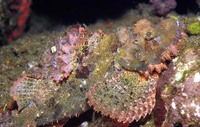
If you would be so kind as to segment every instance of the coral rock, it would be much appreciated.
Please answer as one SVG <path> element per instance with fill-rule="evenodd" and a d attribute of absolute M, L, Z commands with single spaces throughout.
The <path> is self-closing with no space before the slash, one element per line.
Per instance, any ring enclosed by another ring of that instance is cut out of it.
<path fill-rule="evenodd" d="M 165 121 L 162 126 L 171 126 L 175 123 L 179 124 L 184 127 L 187 126 L 199 126 L 200 124 L 199 119 L 200 121 L 200 101 L 199 103 L 200 97 L 200 66 L 199 62 L 200 58 L 199 56 L 200 52 L 199 47 L 200 47 L 199 43 L 194 43 L 191 41 L 186 43 L 185 47 L 181 52 L 180 56 L 174 60 L 173 61 L 168 70 L 165 71 L 161 76 L 158 81 L 158 85 L 162 87 L 163 91 L 161 95 L 162 95 L 163 100 L 165 101 L 167 112 L 165 115 Z"/>
<path fill-rule="evenodd" d="M 175 0 L 150 0 L 150 2 L 151 2 L 153 7 L 157 14 L 158 13 L 160 15 L 165 15 L 171 10 L 175 8 L 177 4 Z"/>

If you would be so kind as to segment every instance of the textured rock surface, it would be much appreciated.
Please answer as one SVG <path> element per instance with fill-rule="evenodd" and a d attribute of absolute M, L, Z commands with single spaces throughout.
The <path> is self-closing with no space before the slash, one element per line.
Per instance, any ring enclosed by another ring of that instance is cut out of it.
<path fill-rule="evenodd" d="M 185 127 L 186 126 L 199 126 L 200 124 L 199 120 L 200 118 L 200 102 L 199 104 L 200 96 L 199 92 L 200 88 L 200 56 L 199 58 L 200 50 L 199 51 L 200 44 L 198 40 L 198 42 L 194 41 L 189 41 L 185 44 L 185 48 L 181 51 L 181 55 L 173 61 L 168 70 L 165 71 L 161 76 L 159 80 L 159 84 L 164 89 L 162 93 L 162 97 L 165 103 L 165 106 L 167 110 L 165 122 L 164 122 L 163 126 L 172 126 L 174 122 L 175 123 L 178 123 Z"/>

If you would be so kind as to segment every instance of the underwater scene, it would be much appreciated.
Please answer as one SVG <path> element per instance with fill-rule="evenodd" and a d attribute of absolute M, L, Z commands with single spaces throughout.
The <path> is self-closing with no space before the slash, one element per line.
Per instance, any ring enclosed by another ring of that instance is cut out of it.
<path fill-rule="evenodd" d="M 47 0 L 0 0 L 0 127 L 200 127 L 200 0 L 84 0 Z"/>

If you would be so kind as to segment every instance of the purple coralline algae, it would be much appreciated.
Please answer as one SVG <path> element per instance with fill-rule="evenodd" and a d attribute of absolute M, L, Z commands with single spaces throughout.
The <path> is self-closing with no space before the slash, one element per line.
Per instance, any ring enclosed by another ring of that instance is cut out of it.
<path fill-rule="evenodd" d="M 175 8 L 177 4 L 176 1 L 177 0 L 150 0 L 150 4 L 151 2 L 153 7 L 157 14 L 158 13 L 160 15 L 165 15 L 171 10 Z"/>

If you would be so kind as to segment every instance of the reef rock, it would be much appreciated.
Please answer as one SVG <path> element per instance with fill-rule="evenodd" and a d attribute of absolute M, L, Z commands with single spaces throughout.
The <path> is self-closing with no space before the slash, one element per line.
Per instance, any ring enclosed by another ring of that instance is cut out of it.
<path fill-rule="evenodd" d="M 158 86 L 162 87 L 163 91 L 161 95 L 165 103 L 165 107 L 167 111 L 165 119 L 163 126 L 173 126 L 174 123 L 182 125 L 183 127 L 190 126 L 200 126 L 200 101 L 199 103 L 200 97 L 200 55 L 199 57 L 200 51 L 200 44 L 199 42 L 195 43 L 195 42 L 189 41 L 185 44 L 185 48 L 181 51 L 180 56 L 173 60 L 168 70 L 161 74 L 161 76 L 158 82 Z"/>

